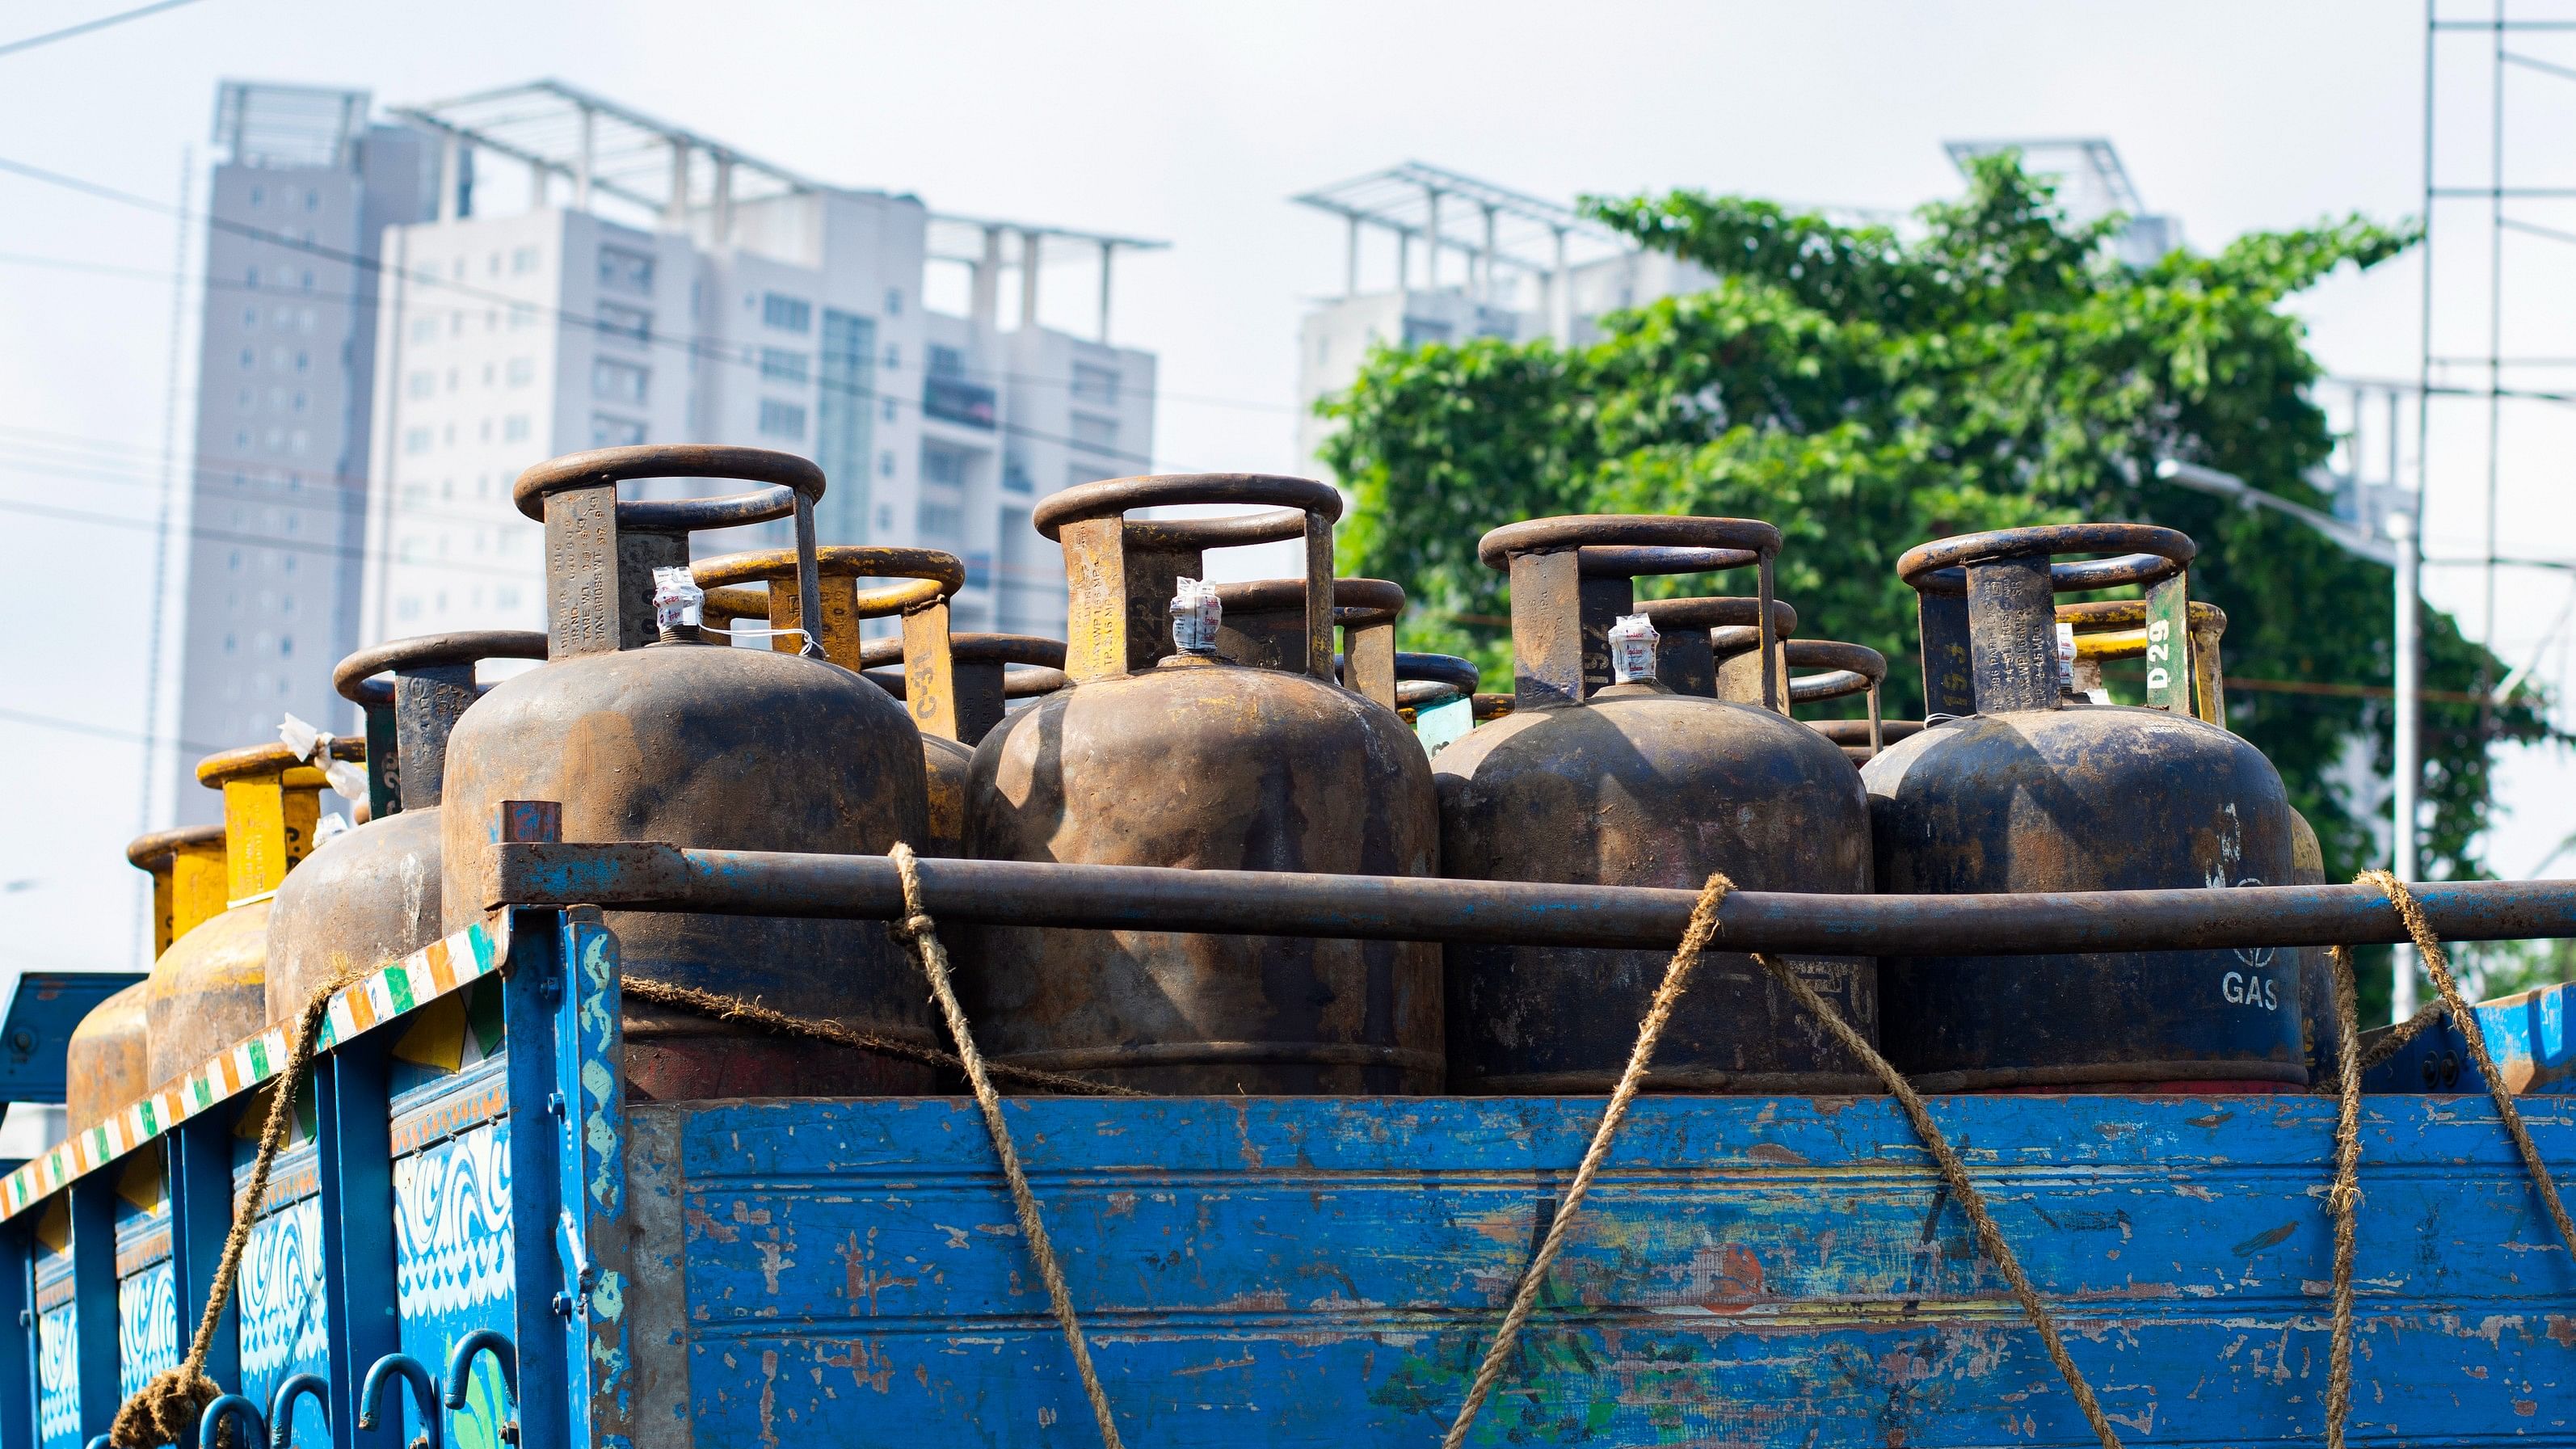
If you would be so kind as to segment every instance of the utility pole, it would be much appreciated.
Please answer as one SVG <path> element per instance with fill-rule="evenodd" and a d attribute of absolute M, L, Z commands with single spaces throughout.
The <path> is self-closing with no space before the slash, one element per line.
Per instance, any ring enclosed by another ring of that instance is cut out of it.
<path fill-rule="evenodd" d="M 2420 697 L 2419 633 L 2421 541 L 2415 518 L 2409 511 L 2391 511 L 2384 526 L 2395 548 L 2392 693 L 2393 729 L 2392 869 L 2401 881 L 2412 883 L 2419 879 Z M 2392 948 L 2392 1019 L 2402 1022 L 2415 1013 L 2417 1002 L 2415 953 L 2410 945 L 2400 944 Z"/>

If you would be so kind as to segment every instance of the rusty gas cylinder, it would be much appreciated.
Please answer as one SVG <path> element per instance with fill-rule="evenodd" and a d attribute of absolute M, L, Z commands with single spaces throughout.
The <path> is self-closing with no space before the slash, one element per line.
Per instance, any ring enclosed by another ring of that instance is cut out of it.
<path fill-rule="evenodd" d="M 893 616 L 900 619 L 901 638 L 912 646 L 905 672 L 911 687 L 886 693 L 903 704 L 918 730 L 924 754 L 928 823 L 924 837 L 908 842 L 925 856 L 952 857 L 957 854 L 969 750 L 957 740 L 956 697 L 949 631 L 950 599 L 965 582 L 964 562 L 944 551 L 914 548 L 834 545 L 819 548 L 817 564 L 823 606 L 819 645 L 825 659 L 855 673 L 865 665 L 861 626 L 869 619 Z M 693 578 L 715 598 L 757 584 L 766 609 L 771 650 L 799 652 L 798 555 L 794 549 L 775 549 L 715 557 L 692 564 Z M 861 590 L 860 579 L 899 579 L 903 582 Z M 725 613 L 743 607 L 728 597 Z"/>
<path fill-rule="evenodd" d="M 1925 608 L 1927 658 L 1961 651 L 1973 689 L 1974 714 L 1934 720 L 1868 764 L 1881 890 L 1899 893 L 1999 893 L 2284 884 L 2293 878 L 2293 823 L 2279 776 L 2256 749 L 2190 714 L 2186 567 L 2195 547 L 2183 533 L 2140 524 L 2082 524 L 2007 530 L 1943 540 L 1907 552 L 1899 573 L 1928 599 L 1964 599 L 1965 634 L 1935 640 L 1943 612 Z M 2297 965 L 2273 948 L 2185 952 L 1883 959 L 1884 1044 L 1891 1061 L 1928 1090 L 2100 1087 L 2265 1090 L 2304 1082 Z M 2145 583 L 2149 708 L 2102 705 L 2074 696 L 2053 623 L 2053 592 Z M 2120 557 L 2051 566 L 2052 554 L 2113 553 Z"/>
<path fill-rule="evenodd" d="M 2074 631 L 2076 691 L 2091 696 L 2103 686 L 2101 667 L 2106 662 L 2145 658 L 2149 645 L 2146 601 L 2138 599 L 2060 604 L 2055 611 L 2056 622 Z M 2303 1055 L 2311 1083 L 2330 1080 L 2342 1037 L 2334 1006 L 2331 958 L 2325 946 L 2283 948 L 2299 965 Z M 2229 728 L 2224 689 L 2223 642 L 2228 616 L 2215 605 L 2191 598 L 2188 602 L 2189 672 L 2194 716 L 2220 728 Z M 2326 884 L 2320 841 L 2306 816 L 2294 807 L 2290 811 L 2294 858 L 2289 885 Z"/>
<path fill-rule="evenodd" d="M 1036 699 L 1071 686 L 1063 669 L 1066 645 L 1060 640 L 1018 633 L 970 632 L 951 634 L 949 643 L 956 702 L 957 741 L 971 749 L 1006 717 L 1011 702 Z M 902 635 L 867 641 L 861 653 L 868 677 L 899 699 L 906 698 L 906 648 Z"/>
<path fill-rule="evenodd" d="M 486 659 L 544 659 L 548 638 L 534 631 L 468 631 L 395 640 L 350 654 L 333 671 L 337 691 L 368 712 L 370 742 L 389 732 L 391 749 L 369 751 L 369 795 L 391 807 L 364 824 L 322 842 L 278 888 L 268 921 L 267 1013 L 271 1022 L 295 1021 L 313 992 L 348 974 L 376 969 L 436 941 L 443 929 L 440 807 L 449 734 L 478 696 L 476 664 Z M 374 729 L 375 700 L 389 693 L 390 732 Z M 392 673 L 389 689 L 376 675 Z"/>
<path fill-rule="evenodd" d="M 1071 604 L 1066 668 L 1075 683 L 1003 721 L 977 748 L 968 814 L 968 853 L 982 859 L 1413 876 L 1437 873 L 1437 821 L 1428 765 L 1419 745 L 1391 708 L 1331 682 L 1330 524 L 1342 507 L 1337 491 L 1315 481 L 1248 474 L 1119 479 L 1067 489 L 1038 503 L 1034 526 L 1064 547 Z M 980 1038 L 995 1057 L 1157 1091 L 1223 1093 L 1421 1093 L 1441 1086 L 1440 956 L 1431 944 L 982 927 L 968 938 L 961 981 Z M 1188 648 L 1174 645 L 1177 580 L 1203 578 L 1202 549 L 1302 536 L 1307 560 L 1296 663 L 1280 670 L 1228 663 L 1195 589 L 1178 621 Z M 1126 521 L 1128 510 L 1178 504 L 1287 505 L 1246 518 Z"/>
<path fill-rule="evenodd" d="M 1766 634 L 1778 531 L 1759 521 L 1700 517 L 1580 516 L 1517 523 L 1484 535 L 1479 556 L 1510 573 L 1516 710 L 1449 745 L 1433 762 L 1441 800 L 1444 874 L 1453 878 L 1696 889 L 1721 870 L 1743 889 L 1865 894 L 1871 887 L 1867 806 L 1852 768 L 1829 742 L 1770 707 L 1682 693 L 1655 678 L 1659 651 L 1617 621 L 1635 610 L 1608 585 L 1628 586 L 1618 568 L 1662 564 L 1716 551 L 1759 567 L 1760 596 L 1747 613 Z M 1670 953 L 1478 944 L 1447 948 L 1451 1085 L 1459 1092 L 1602 1092 L 1616 1081 Z M 1657 1051 L 1649 1089 L 1799 1093 L 1863 1090 L 1869 1078 L 1747 954 L 1708 953 Z M 1876 1027 L 1874 968 L 1865 958 L 1791 958 L 1791 964 L 1866 1034 Z M 1627 641 L 1596 688 L 1586 605 L 1606 611 L 1605 647 Z"/>
<path fill-rule="evenodd" d="M 1657 631 L 1657 679 L 1676 693 L 1756 704 L 1764 702 L 1759 663 L 1765 636 L 1760 626 L 1763 604 L 1756 598 L 1719 596 L 1672 598 L 1637 601 L 1635 610 L 1645 615 Z M 1775 599 L 1768 604 L 1769 640 L 1786 641 L 1796 636 L 1798 611 L 1786 601 Z M 1786 668 L 1775 659 L 1775 699 L 1785 690 Z"/>
<path fill-rule="evenodd" d="M 147 977 L 147 1005 L 151 1083 L 157 1087 L 266 1027 L 267 927 L 275 892 L 315 847 L 326 775 L 283 743 L 231 750 L 207 757 L 196 767 L 199 783 L 222 792 L 224 801 L 225 908 L 176 938 Z M 332 759 L 362 760 L 363 741 L 341 737 L 331 742 Z"/>
<path fill-rule="evenodd" d="M 922 745 L 903 709 L 873 685 L 819 656 L 824 624 L 810 508 L 824 483 L 813 463 L 780 452 L 671 444 L 609 449 L 558 458 L 522 473 L 513 491 L 520 510 L 545 524 L 550 645 L 547 664 L 496 685 L 465 712 L 450 735 L 441 819 L 443 927 L 452 932 L 484 912 L 503 801 L 560 801 L 565 840 L 650 840 L 700 848 L 872 854 L 923 836 L 927 825 Z M 874 922 L 608 911 L 626 976 L 758 1000 L 774 1010 L 930 1044 L 927 995 L 908 955 Z M 632 1090 L 649 1099 L 921 1092 L 936 1084 L 929 1067 L 769 1035 L 627 998 L 625 1067 Z M 799 551 L 799 654 L 703 644 L 689 597 L 687 533 L 792 514 Z M 617 500 L 621 479 L 731 478 L 774 486 L 723 498 L 646 502 Z M 655 570 L 663 570 L 669 627 L 656 617 Z"/>
<path fill-rule="evenodd" d="M 1864 697 L 1866 714 L 1852 723 L 1862 726 L 1862 743 L 1857 754 L 1846 748 L 1846 755 L 1863 764 L 1885 745 L 1881 707 L 1881 691 L 1888 667 L 1884 655 L 1866 646 L 1831 640 L 1805 639 L 1787 641 L 1782 652 L 1791 675 L 1787 695 L 1793 716 L 1798 706 L 1857 696 Z M 1798 670 L 1821 671 L 1799 675 Z"/>
<path fill-rule="evenodd" d="M 71 1033 L 66 1048 L 67 1125 L 74 1134 L 142 1096 L 155 1084 L 150 1066 L 146 980 L 112 994 L 86 1014 Z M 157 962 L 177 938 L 225 907 L 222 826 L 214 825 L 163 830 L 139 837 L 127 847 L 128 862 L 150 874 L 153 884 L 154 957 Z"/>
<path fill-rule="evenodd" d="M 1301 672 L 1305 661 L 1304 578 L 1276 578 L 1219 584 L 1215 592 L 1222 611 L 1215 653 L 1231 663 Z M 1332 581 L 1333 625 L 1341 631 L 1342 643 L 1334 655 L 1334 680 L 1391 709 L 1397 708 L 1395 630 L 1406 603 L 1403 589 L 1389 580 L 1338 577 Z"/>
<path fill-rule="evenodd" d="M 1920 732 L 1923 727 L 1921 721 L 1881 719 L 1878 723 L 1877 746 L 1872 745 L 1871 721 L 1866 719 L 1829 719 L 1805 722 L 1840 748 L 1858 765 L 1866 762 L 1887 746 Z"/>
<path fill-rule="evenodd" d="M 1432 653 L 1398 652 L 1394 657 L 1397 709 L 1410 724 L 1421 711 L 1473 697 L 1482 675 L 1474 662 L 1459 656 Z"/>

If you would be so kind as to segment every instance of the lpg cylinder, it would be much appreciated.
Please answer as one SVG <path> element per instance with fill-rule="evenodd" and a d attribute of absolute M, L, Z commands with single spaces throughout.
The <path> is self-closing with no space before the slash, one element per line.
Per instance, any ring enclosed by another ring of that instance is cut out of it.
<path fill-rule="evenodd" d="M 1656 631 L 1656 679 L 1677 693 L 1757 704 L 1763 701 L 1760 669 L 1762 601 L 1748 597 L 1688 597 L 1637 601 L 1633 609 L 1647 618 Z M 1769 602 L 1770 639 L 1785 642 L 1796 635 L 1798 612 L 1786 601 L 1775 599 Z M 1785 683 L 1785 669 L 1777 675 Z"/>
<path fill-rule="evenodd" d="M 143 1096 L 155 1084 L 150 1069 L 147 1008 L 148 979 L 112 994 L 86 1014 L 71 1033 L 66 1047 L 67 1123 L 73 1134 Z M 136 838 L 127 849 L 128 862 L 152 876 L 154 956 L 156 963 L 176 939 L 225 906 L 222 826 L 194 826 L 156 832 Z"/>
<path fill-rule="evenodd" d="M 909 843 L 926 856 L 951 857 L 957 855 L 969 750 L 958 742 L 948 600 L 966 581 L 963 561 L 941 550 L 869 546 L 823 546 L 816 559 L 822 600 L 821 657 L 855 673 L 864 666 L 863 622 L 876 617 L 900 616 L 902 637 L 914 645 L 906 671 L 909 690 L 886 692 L 904 703 L 918 731 L 924 755 L 928 822 L 925 836 Z M 762 584 L 773 651 L 799 652 L 798 555 L 793 549 L 726 555 L 692 564 L 695 581 L 716 596 Z M 863 578 L 901 578 L 904 582 L 861 591 L 856 582 Z M 725 613 L 743 607 L 727 598 Z"/>
<path fill-rule="evenodd" d="M 1391 708 L 1331 682 L 1330 526 L 1343 505 L 1337 490 L 1315 481 L 1248 474 L 1116 479 L 1067 489 L 1037 504 L 1034 525 L 1064 548 L 1070 599 L 1066 690 L 1035 701 L 988 734 L 976 750 L 967 819 L 968 854 L 981 859 L 1412 876 L 1436 873 L 1438 825 L 1424 752 Z M 1437 947 L 1421 943 L 983 927 L 972 934 L 961 984 L 986 1049 L 1015 1064 L 1078 1072 L 1146 1091 L 1199 1093 L 1425 1093 L 1441 1086 L 1441 993 Z M 1221 658 L 1207 604 L 1193 588 L 1177 621 L 1175 581 L 1203 577 L 1202 549 L 1283 537 L 1305 540 L 1299 648 L 1288 669 L 1242 666 Z M 1127 521 L 1128 510 L 1182 504 L 1287 506 L 1244 518 Z"/>
<path fill-rule="evenodd" d="M 1484 535 L 1479 552 L 1487 566 L 1510 571 L 1516 709 L 1450 745 L 1433 761 L 1441 799 L 1444 873 L 1452 878 L 1697 889 L 1718 870 L 1744 889 L 1866 894 L 1871 884 L 1867 807 L 1853 770 L 1829 742 L 1770 707 L 1683 693 L 1655 678 L 1657 650 L 1641 648 L 1593 686 L 1594 645 L 1587 604 L 1614 623 L 1635 610 L 1624 571 L 1701 572 L 1713 557 L 1759 565 L 1760 596 L 1746 613 L 1767 636 L 1778 531 L 1759 521 L 1701 517 L 1575 516 L 1516 523 Z M 1451 1084 L 1458 1091 L 1558 1093 L 1605 1091 L 1617 1079 L 1670 952 L 1479 944 L 1447 948 Z M 1659 1047 L 1650 1087 L 1671 1090 L 1807 1093 L 1863 1090 L 1871 1080 L 1747 954 L 1709 953 Z M 1790 958 L 1790 963 L 1866 1035 L 1876 1031 L 1875 968 L 1864 958 Z"/>
<path fill-rule="evenodd" d="M 538 464 L 516 480 L 515 502 L 546 526 L 549 662 L 497 685 L 465 711 L 450 736 L 441 820 L 443 929 L 453 931 L 484 912 L 502 801 L 557 800 L 567 841 L 663 841 L 687 847 L 827 853 L 877 852 L 922 838 L 927 824 L 920 739 L 903 710 L 876 687 L 818 656 L 822 625 L 811 508 L 825 481 L 810 461 L 777 452 L 713 446 L 663 445 L 595 450 Z M 928 1004 L 916 968 L 876 922 L 609 911 L 625 975 L 758 1000 L 775 1010 L 931 1044 Z M 747 1030 L 630 998 L 625 1009 L 627 1079 L 640 1096 L 662 1100 L 752 1095 L 921 1093 L 935 1084 L 929 1067 Z M 688 568 L 686 533 L 793 513 L 805 638 L 816 656 L 704 645 L 682 607 L 665 632 L 655 616 L 653 571 Z M 731 478 L 776 486 L 730 497 L 651 502 L 617 500 L 622 479 Z"/>
<path fill-rule="evenodd" d="M 2101 665 L 2106 662 L 2146 657 L 2149 648 L 2147 607 L 2143 599 L 2060 604 L 2055 621 L 2075 632 L 2075 689 L 2085 695 L 2102 688 Z M 2334 1005 L 2330 953 L 2324 946 L 2284 948 L 2298 962 L 2304 1060 L 2312 1083 L 2332 1077 L 2342 1036 Z M 2188 601 L 2189 675 L 2195 716 L 2222 729 L 2228 728 L 2222 650 L 2228 617 L 2216 606 L 2193 598 Z M 2320 841 L 2308 819 L 2294 807 L 2290 811 L 2294 860 L 2288 884 L 2326 884 Z"/>
<path fill-rule="evenodd" d="M 1482 675 L 1474 662 L 1459 656 L 1432 653 L 1400 652 L 1395 655 L 1396 703 L 1400 715 L 1412 723 L 1421 711 L 1474 696 Z"/>
<path fill-rule="evenodd" d="M 476 664 L 485 659 L 544 659 L 548 638 L 534 631 L 468 631 L 396 640 L 347 655 L 334 670 L 335 689 L 370 713 L 370 744 L 378 737 L 370 701 L 386 691 L 376 676 L 390 671 L 391 749 L 369 753 L 370 798 L 391 807 L 368 822 L 325 841 L 278 887 L 268 922 L 267 1014 L 271 1022 L 288 1022 L 300 1015 L 312 993 L 348 973 L 372 970 L 427 946 L 443 932 L 440 807 L 450 733 L 477 697 Z"/>
<path fill-rule="evenodd" d="M 1063 668 L 1066 646 L 1061 640 L 1016 633 L 969 632 L 949 636 L 958 742 L 971 749 L 1004 720 L 1010 702 L 1036 699 L 1071 686 Z M 902 635 L 867 641 L 861 653 L 868 677 L 900 700 L 906 697 L 906 646 Z"/>
<path fill-rule="evenodd" d="M 1234 663 L 1302 673 L 1305 661 L 1305 578 L 1276 578 L 1218 584 L 1214 589 L 1221 611 L 1216 647 L 1217 656 Z M 1392 581 L 1357 578 L 1332 579 L 1332 620 L 1344 640 L 1334 655 L 1334 680 L 1390 709 L 1397 708 L 1395 629 L 1406 603 L 1403 589 Z"/>
<path fill-rule="evenodd" d="M 1872 757 L 1886 744 L 1881 715 L 1881 690 L 1888 668 L 1885 656 L 1867 646 L 1821 639 L 1787 640 L 1782 652 L 1789 670 L 1811 669 L 1824 672 L 1791 676 L 1787 695 L 1794 714 L 1796 706 L 1864 695 L 1866 712 L 1862 719 L 1831 722 L 1860 726 L 1861 744 L 1844 752 L 1858 764 Z"/>
<path fill-rule="evenodd" d="M 270 1021 L 266 1009 L 267 927 L 275 892 L 313 849 L 326 775 L 282 743 L 231 750 L 207 757 L 196 767 L 199 783 L 222 791 L 224 802 L 225 908 L 174 940 L 145 982 L 151 1084 L 156 1087 L 263 1029 Z M 362 741 L 340 737 L 331 742 L 332 759 L 363 759 Z"/>
<path fill-rule="evenodd" d="M 1880 889 L 1898 893 L 1997 893 L 2237 886 L 2291 880 L 2294 825 L 2277 772 L 2251 745 L 2191 715 L 2183 652 L 2191 539 L 2169 528 L 2104 523 L 2013 529 L 1942 540 L 1907 552 L 1899 575 L 1924 594 L 1926 660 L 1964 660 L 1974 714 L 1929 720 L 1922 732 L 1889 747 L 1861 771 L 1873 808 Z M 2168 1090 L 2270 1089 L 2303 1083 L 2298 971 L 2270 949 L 1882 959 L 1884 1030 L 1887 1056 L 1926 1090 L 2134 1086 Z M 2053 592 L 2148 584 L 2149 708 L 2102 705 L 2072 696 L 2053 626 Z M 1965 630 L 1950 633 L 1932 599 L 1961 599 Z M 2054 554 L 2119 553 L 2107 560 L 2051 565 Z"/>

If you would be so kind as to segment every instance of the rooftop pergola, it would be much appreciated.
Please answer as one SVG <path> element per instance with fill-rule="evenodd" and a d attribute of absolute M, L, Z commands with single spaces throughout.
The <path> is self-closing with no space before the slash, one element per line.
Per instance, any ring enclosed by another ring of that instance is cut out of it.
<path fill-rule="evenodd" d="M 1347 222 L 1346 294 L 1357 294 L 1360 238 L 1365 227 L 1397 236 L 1399 279 L 1411 276 L 1411 252 L 1416 241 L 1424 245 L 1432 285 L 1438 284 L 1440 255 L 1451 251 L 1467 258 L 1469 278 L 1490 294 L 1499 268 L 1544 278 L 1567 267 L 1632 250 L 1620 235 L 1565 205 L 1420 162 L 1409 161 L 1291 198 L 1297 204 L 1342 217 Z"/>
<path fill-rule="evenodd" d="M 733 207 L 794 194 L 886 195 L 825 182 L 706 135 L 558 80 L 549 79 L 391 110 L 395 117 L 446 139 L 451 155 L 465 149 L 528 166 L 535 196 L 544 197 L 558 180 L 568 186 L 573 207 L 590 211 L 608 204 L 668 230 L 687 230 L 703 216 L 720 243 L 730 237 Z M 1037 270 L 1057 262 L 1097 261 L 1101 269 L 1100 332 L 1106 339 L 1110 272 L 1116 253 L 1164 249 L 1167 242 L 1056 225 L 931 211 L 927 243 L 930 258 L 974 267 L 979 305 L 990 300 L 1002 265 L 1022 267 L 1023 303 L 1033 317 Z M 456 167 L 451 163 L 442 174 L 440 216 L 454 215 Z"/>

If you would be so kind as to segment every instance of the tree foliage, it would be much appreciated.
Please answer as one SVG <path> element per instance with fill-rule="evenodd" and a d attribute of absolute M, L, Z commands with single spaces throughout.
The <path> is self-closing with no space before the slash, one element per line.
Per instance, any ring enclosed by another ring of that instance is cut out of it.
<path fill-rule="evenodd" d="M 2157 460 L 2173 457 L 2228 471 L 2298 503 L 2325 505 L 2306 477 L 2333 449 L 2327 420 L 2308 395 L 2320 372 L 2285 301 L 2339 268 L 2376 266 L 2412 244 L 2413 233 L 2354 217 L 2299 230 L 2245 235 L 2211 256 L 2176 252 L 2145 268 L 2119 263 L 2101 244 L 2118 219 L 2077 226 L 2009 154 L 1978 163 L 1964 198 L 1925 207 L 1908 235 L 1698 192 L 1587 203 L 1591 214 L 1639 242 L 1705 267 L 1716 285 L 1605 319 L 1601 341 L 1575 348 L 1484 340 L 1373 353 L 1352 390 L 1322 405 L 1341 425 L 1325 453 L 1357 504 L 1343 535 L 1343 572 L 1395 578 L 1412 594 L 1407 646 L 1467 653 L 1500 670 L 1504 579 L 1475 560 L 1479 535 L 1509 520 L 1566 512 L 1666 512 L 1761 517 L 1786 534 L 1778 587 L 1801 610 L 1801 634 L 1866 642 L 1891 658 L 1890 713 L 1920 715 L 1913 598 L 1893 567 L 1912 544 L 1965 531 L 2092 518 L 2152 521 L 2187 530 L 2201 545 L 2193 592 L 2228 611 L 2227 673 L 2245 681 L 2368 685 L 2390 674 L 2390 577 L 2292 520 L 2157 481 Z M 2342 875 L 2370 862 L 2372 800 L 2347 800 L 2331 781 L 2389 755 L 2387 702 L 2366 695 L 2232 690 L 2230 723 L 2274 760 Z M 2490 710 L 2451 699 L 2505 673 L 2445 615 L 2427 610 L 2423 630 L 2430 873 L 2466 874 L 2489 807 L 2489 742 L 2542 734 L 2528 703 Z M 1722 576 L 1657 584 L 1664 592 L 1746 592 Z"/>

